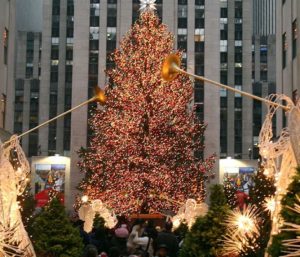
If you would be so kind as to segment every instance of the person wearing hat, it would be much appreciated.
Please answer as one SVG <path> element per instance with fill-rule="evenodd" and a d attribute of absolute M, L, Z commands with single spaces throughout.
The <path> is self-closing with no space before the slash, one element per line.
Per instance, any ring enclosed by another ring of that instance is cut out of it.
<path fill-rule="evenodd" d="M 112 247 L 116 247 L 120 250 L 121 254 L 125 255 L 127 252 L 127 239 L 129 235 L 128 229 L 126 224 L 121 224 L 120 227 L 116 228 L 112 237 L 111 241 L 111 245 Z"/>
<path fill-rule="evenodd" d="M 168 249 L 167 245 L 164 244 L 160 244 L 162 245 L 159 245 L 156 252 L 156 256 L 154 257 L 169 257 L 168 253 Z"/>
<path fill-rule="evenodd" d="M 176 237 L 172 232 L 172 226 L 173 226 L 172 222 L 166 222 L 165 225 L 165 230 L 159 233 L 155 241 L 154 242 L 154 249 L 156 253 L 158 250 L 158 246 L 165 245 L 167 248 L 164 249 L 167 250 L 168 254 L 167 256 L 173 257 L 177 257 L 178 256 L 179 248 L 179 243 Z"/>

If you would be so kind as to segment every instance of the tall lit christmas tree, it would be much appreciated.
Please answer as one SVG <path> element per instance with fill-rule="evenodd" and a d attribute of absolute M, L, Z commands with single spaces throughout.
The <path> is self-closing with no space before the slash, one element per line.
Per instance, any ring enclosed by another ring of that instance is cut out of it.
<path fill-rule="evenodd" d="M 210 174 L 214 161 L 214 155 L 205 160 L 194 153 L 204 151 L 203 136 L 205 125 L 196 117 L 192 107 L 193 86 L 189 78 L 185 76 L 179 76 L 173 81 L 168 83 L 161 80 L 161 68 L 164 58 L 173 52 L 174 38 L 165 25 L 161 23 L 155 12 L 154 1 L 142 1 L 140 18 L 133 26 L 120 44 L 120 48 L 115 51 L 112 57 L 115 64 L 115 68 L 106 72 L 110 82 L 105 91 L 107 98 L 107 105 L 102 109 L 95 111 L 89 122 L 94 133 L 88 148 L 80 151 L 81 161 L 78 166 L 85 174 L 85 178 L 79 186 L 90 199 L 100 199 L 109 207 L 113 208 L 117 214 L 126 214 L 143 211 L 152 213 L 165 209 L 177 209 L 175 202 L 184 202 L 189 198 L 195 199 L 199 202 L 205 199 L 204 181 Z"/>

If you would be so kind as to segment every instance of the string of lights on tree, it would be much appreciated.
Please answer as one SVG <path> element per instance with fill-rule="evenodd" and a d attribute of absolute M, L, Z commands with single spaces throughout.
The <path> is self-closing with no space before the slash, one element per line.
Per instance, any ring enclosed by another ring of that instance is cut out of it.
<path fill-rule="evenodd" d="M 94 133 L 88 148 L 80 151 L 81 160 L 78 165 L 85 174 L 85 178 L 80 185 L 82 192 L 92 200 L 99 199 L 118 214 L 126 214 L 143 211 L 148 212 L 155 212 L 165 209 L 178 210 L 178 205 L 174 205 L 169 201 L 162 201 L 157 195 L 163 194 L 176 201 L 185 202 L 189 197 L 201 203 L 205 197 L 205 181 L 211 176 L 211 172 L 215 159 L 213 155 L 204 160 L 194 154 L 204 151 L 203 134 L 206 126 L 198 120 L 191 105 L 193 94 L 192 81 L 185 76 L 180 76 L 172 82 L 163 82 L 160 72 L 162 63 L 167 55 L 173 52 L 174 36 L 168 32 L 166 25 L 160 23 L 159 17 L 150 9 L 142 12 L 139 19 L 120 43 L 120 48 L 115 51 L 112 57 L 115 64 L 115 69 L 107 71 L 110 83 L 106 89 L 107 101 L 105 107 L 99 110 L 95 110 L 89 123 Z"/>

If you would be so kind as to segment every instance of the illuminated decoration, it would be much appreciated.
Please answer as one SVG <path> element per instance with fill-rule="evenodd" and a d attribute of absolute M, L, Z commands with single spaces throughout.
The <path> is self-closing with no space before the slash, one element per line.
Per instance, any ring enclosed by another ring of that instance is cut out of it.
<path fill-rule="evenodd" d="M 35 257 L 35 253 L 27 233 L 23 225 L 20 212 L 20 207 L 16 197 L 20 196 L 25 190 L 27 185 L 28 179 L 27 179 L 30 173 L 30 166 L 20 145 L 15 135 L 13 136 L 10 144 L 5 148 L 1 142 L 0 157 L 0 224 L 0 256 L 31 257 Z"/>
<path fill-rule="evenodd" d="M 92 231 L 94 219 L 97 213 L 105 220 L 105 226 L 109 228 L 113 228 L 117 224 L 117 220 L 116 216 L 113 211 L 111 211 L 103 204 L 101 200 L 94 200 L 89 203 L 85 202 L 80 208 L 78 212 L 79 214 L 79 218 L 84 221 L 84 230 L 88 233 Z"/>
<path fill-rule="evenodd" d="M 284 257 L 289 257 L 300 256 L 300 246 L 299 248 L 300 242 L 300 237 L 298 236 L 296 237 L 298 238 L 292 239 L 283 240 L 283 246 L 287 247 L 286 248 L 284 252 L 288 254 L 285 255 L 281 255 Z M 284 231 L 293 231 L 297 233 L 298 234 L 300 233 L 300 225 L 287 222 L 284 222 L 285 228 L 281 229 Z M 300 215 L 300 205 L 295 203 L 294 208 L 287 206 L 287 208 L 293 211 L 299 215 Z M 297 194 L 296 197 L 296 198 L 298 202 L 300 202 L 300 198 Z"/>
<path fill-rule="evenodd" d="M 161 79 L 161 66 L 165 57 L 173 52 L 174 38 L 172 34 L 167 31 L 166 25 L 162 24 L 155 12 L 141 12 L 140 19 L 133 26 L 120 44 L 120 48 L 115 51 L 112 57 L 116 68 L 107 71 L 109 84 L 104 92 L 107 97 L 106 104 L 103 108 L 94 110 L 89 122 L 93 133 L 87 149 L 82 149 L 79 153 L 81 160 L 79 164 L 81 171 L 85 172 L 85 177 L 79 185 L 83 192 L 90 200 L 99 199 L 119 215 L 123 214 L 128 215 L 135 213 L 159 213 L 163 210 L 173 210 L 176 214 L 180 206 L 169 201 L 163 201 L 159 196 L 163 192 L 167 198 L 184 204 L 187 199 L 194 199 L 199 203 L 205 200 L 205 182 L 211 177 L 215 156 L 210 156 L 203 160 L 201 154 L 204 150 L 203 135 L 206 126 L 197 118 L 193 109 L 190 104 L 193 96 L 193 88 L 192 81 L 185 76 L 177 76 L 175 80 L 167 83 Z"/>
<path fill-rule="evenodd" d="M 155 5 L 156 0 L 140 0 L 140 9 L 138 9 L 142 12 L 148 11 L 152 11 L 156 10 L 156 5 L 155 7 L 156 3 Z"/>
<path fill-rule="evenodd" d="M 176 215 L 172 217 L 172 222 L 175 229 L 179 227 L 181 223 L 185 223 L 187 224 L 190 229 L 194 223 L 195 222 L 197 217 L 201 217 L 206 215 L 208 211 L 208 205 L 204 202 L 199 204 L 193 199 L 188 199 L 185 204 L 181 207 Z"/>
<path fill-rule="evenodd" d="M 226 234 L 224 236 L 222 240 L 223 244 L 222 252 L 226 255 L 235 254 L 233 255 L 238 255 L 247 248 L 258 247 L 254 240 L 259 237 L 258 213 L 256 207 L 250 205 L 242 210 L 236 209 L 230 211 L 225 221 L 225 223 L 227 226 Z"/>
<path fill-rule="evenodd" d="M 265 210 L 270 212 L 271 216 L 272 216 L 272 215 L 275 210 L 276 203 L 275 202 L 275 198 L 273 197 L 268 197 L 264 199 L 266 200 L 265 201 L 264 206 Z"/>
<path fill-rule="evenodd" d="M 272 225 L 271 236 L 268 245 L 271 245 L 272 241 L 272 236 L 278 234 L 281 226 L 283 225 L 283 220 L 280 214 L 282 208 L 281 203 L 282 198 L 286 194 L 288 186 L 291 183 L 292 179 L 296 173 L 295 167 L 300 164 L 300 149 L 299 145 L 300 139 L 299 131 L 300 113 L 299 102 L 295 105 L 291 99 L 284 95 L 270 95 L 268 99 L 277 103 L 285 100 L 287 108 L 285 115 L 286 114 L 288 118 L 288 127 L 282 129 L 281 133 L 278 139 L 273 141 L 272 123 L 272 119 L 278 108 L 278 106 L 272 105 L 268 105 L 268 112 L 260 133 L 259 140 L 260 153 L 263 158 L 262 165 L 267 169 L 266 175 L 275 179 L 276 192 L 274 198 L 274 203 L 272 215 Z"/>
<path fill-rule="evenodd" d="M 84 203 L 88 202 L 88 198 L 89 199 L 87 195 L 85 195 L 81 197 L 82 202 Z"/>

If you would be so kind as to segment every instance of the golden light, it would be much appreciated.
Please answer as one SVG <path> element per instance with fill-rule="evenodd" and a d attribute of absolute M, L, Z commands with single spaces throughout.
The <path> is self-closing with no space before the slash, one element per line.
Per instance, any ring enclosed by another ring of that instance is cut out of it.
<path fill-rule="evenodd" d="M 178 72 L 177 68 L 180 67 L 180 59 L 178 55 L 174 54 L 170 54 L 164 61 L 162 67 L 161 75 L 164 80 L 166 81 L 170 81 L 174 79 L 175 79 L 178 74 Z"/>
<path fill-rule="evenodd" d="M 94 88 L 94 92 L 95 96 L 94 97 L 96 101 L 103 105 L 105 104 L 107 99 L 105 94 L 104 91 L 97 86 Z"/>
<path fill-rule="evenodd" d="M 239 255 L 242 249 L 254 247 L 253 246 L 252 238 L 255 243 L 256 237 L 259 237 L 258 216 L 258 212 L 255 206 L 250 206 L 250 205 L 242 210 L 237 209 L 230 211 L 227 217 L 226 222 L 226 226 L 227 226 L 225 235 L 222 238 L 223 245 L 222 252 L 227 255 L 232 254 Z"/>
<path fill-rule="evenodd" d="M 83 195 L 81 198 L 81 201 L 84 203 L 88 202 L 89 198 L 87 195 Z"/>
<path fill-rule="evenodd" d="M 246 233 L 251 232 L 253 231 L 255 227 L 254 220 L 252 219 L 248 216 L 241 214 L 241 215 L 237 217 L 237 224 L 238 230 L 240 230 L 246 232 Z"/>
<path fill-rule="evenodd" d="M 274 197 L 269 197 L 265 199 L 264 208 L 272 214 L 275 210 L 276 202 Z"/>
<path fill-rule="evenodd" d="M 250 238 L 253 233 L 258 233 L 257 214 L 257 209 L 253 206 L 247 206 L 246 208 L 242 210 L 236 209 L 231 211 L 228 216 L 226 220 L 226 221 L 228 228 L 235 229 L 236 231 L 242 235 L 247 234 L 248 238 L 249 236 Z"/>

